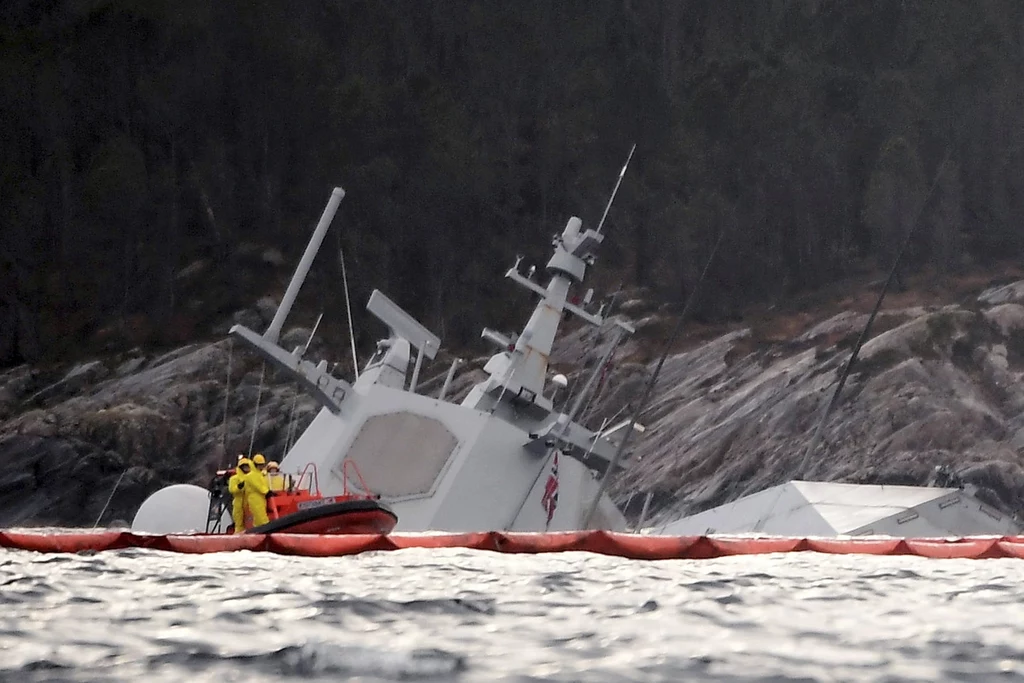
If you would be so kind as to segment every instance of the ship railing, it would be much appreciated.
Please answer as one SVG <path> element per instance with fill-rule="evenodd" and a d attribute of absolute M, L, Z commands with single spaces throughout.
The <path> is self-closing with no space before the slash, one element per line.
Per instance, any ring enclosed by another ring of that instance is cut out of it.
<path fill-rule="evenodd" d="M 357 485 L 361 493 L 371 496 L 371 492 L 361 474 L 358 467 L 354 461 L 346 457 L 342 463 L 343 483 L 344 487 L 343 491 L 344 495 L 352 495 L 349 487 L 349 483 L 353 478 L 350 472 L 354 473 L 354 481 L 359 483 Z"/>
<path fill-rule="evenodd" d="M 297 490 L 307 490 L 312 494 L 318 496 L 320 495 L 318 476 L 318 471 L 315 463 L 307 463 L 298 476 L 295 488 Z"/>
<path fill-rule="evenodd" d="M 348 496 L 357 493 L 368 495 L 373 495 L 355 462 L 347 458 L 342 462 L 343 495 Z M 297 476 L 294 485 L 290 490 L 299 491 L 306 491 L 315 496 L 319 496 L 320 492 L 317 467 L 315 463 L 307 463 Z M 353 492 L 353 486 L 359 490 Z"/>

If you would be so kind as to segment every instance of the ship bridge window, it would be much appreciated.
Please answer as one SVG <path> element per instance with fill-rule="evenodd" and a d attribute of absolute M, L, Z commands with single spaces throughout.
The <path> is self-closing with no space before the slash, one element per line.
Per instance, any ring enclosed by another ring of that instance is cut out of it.
<path fill-rule="evenodd" d="M 429 494 L 442 470 L 459 443 L 456 438 L 440 421 L 405 411 L 369 417 L 360 428 L 347 455 L 347 459 L 353 460 L 370 490 L 386 498 L 397 498 Z M 332 470 L 340 477 L 344 477 L 340 463 Z"/>

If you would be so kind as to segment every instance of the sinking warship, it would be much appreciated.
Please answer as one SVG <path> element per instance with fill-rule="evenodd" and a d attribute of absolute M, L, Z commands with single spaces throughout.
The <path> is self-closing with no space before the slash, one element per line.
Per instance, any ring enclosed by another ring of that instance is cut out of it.
<path fill-rule="evenodd" d="M 317 401 L 321 410 L 279 463 L 284 473 L 316 469 L 321 494 L 327 498 L 355 490 L 376 497 L 398 516 L 396 531 L 548 531 L 596 528 L 623 530 L 627 521 L 599 484 L 615 463 L 617 441 L 633 423 L 595 432 L 576 420 L 598 372 L 622 338 L 634 331 L 628 323 L 605 317 L 605 306 L 594 303 L 592 289 L 580 296 L 570 293 L 583 282 L 587 267 L 593 264 L 604 237 L 600 229 L 616 194 L 614 190 L 598 229 L 584 229 L 580 219 L 572 216 L 552 241 L 552 254 L 539 278 L 534 267 L 522 273 L 520 258 L 504 277 L 538 300 L 528 321 L 517 335 L 484 328 L 482 338 L 497 348 L 483 368 L 486 378 L 475 385 L 460 403 L 446 399 L 459 360 L 453 361 L 438 396 L 416 392 L 423 361 L 437 356 L 441 340 L 380 291 L 374 289 L 366 309 L 390 331 L 352 383 L 333 375 L 326 360 L 306 360 L 303 348 L 285 349 L 279 343 L 282 328 L 345 192 L 335 188 L 268 328 L 261 334 L 238 324 L 228 334 L 252 349 Z M 561 321 L 570 315 L 593 326 L 611 326 L 609 349 L 570 404 L 557 409 L 551 397 L 565 384 L 564 376 L 549 376 L 549 358 Z M 155 492 L 142 506 L 132 529 L 159 533 L 199 530 L 210 523 L 201 488 L 178 484 Z M 627 168 L 623 165 L 616 191 Z"/>
<path fill-rule="evenodd" d="M 278 344 L 284 324 L 344 194 L 342 188 L 335 188 L 270 325 L 262 334 L 238 324 L 228 332 L 297 383 L 322 409 L 283 458 L 283 472 L 316 472 L 323 501 L 352 496 L 375 500 L 398 516 L 397 531 L 558 531 L 597 528 L 624 530 L 626 518 L 603 490 L 607 475 L 616 469 L 629 434 L 643 429 L 632 418 L 608 429 L 592 430 L 577 421 L 581 408 L 622 337 L 634 331 L 627 323 L 606 317 L 604 307 L 592 305 L 592 289 L 581 297 L 570 292 L 579 287 L 603 240 L 601 229 L 618 187 L 617 183 L 597 229 L 584 229 L 579 218 L 572 217 L 552 242 L 553 250 L 539 280 L 533 267 L 522 273 L 520 258 L 504 277 L 536 298 L 534 310 L 520 333 L 508 335 L 485 327 L 481 337 L 496 348 L 483 370 L 486 375 L 458 404 L 447 397 L 459 361 L 454 361 L 437 396 L 417 392 L 423 361 L 436 358 L 441 340 L 381 292 L 374 289 L 366 308 L 390 331 L 352 383 L 333 375 L 326 360 L 315 362 L 305 357 L 306 348 L 284 349 Z M 637 526 L 653 534 L 864 535 L 920 536 L 1020 533 L 1020 521 L 977 500 L 971 488 L 938 481 L 931 487 L 879 486 L 793 481 L 689 517 L 664 516 L 644 528 L 650 492 Z M 548 360 L 562 319 L 572 315 L 587 324 L 612 328 L 606 351 L 570 405 L 556 406 L 553 397 L 565 383 L 564 376 L 549 376 Z M 209 493 L 200 487 L 179 484 L 161 489 L 143 503 L 132 527 L 135 531 L 166 533 L 226 527 L 229 518 L 210 519 Z"/>

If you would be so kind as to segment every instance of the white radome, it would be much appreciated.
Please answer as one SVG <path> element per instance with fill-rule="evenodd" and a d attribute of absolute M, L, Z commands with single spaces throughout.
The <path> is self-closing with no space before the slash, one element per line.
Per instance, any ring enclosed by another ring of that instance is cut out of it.
<path fill-rule="evenodd" d="M 133 520 L 131 531 L 138 533 L 165 534 L 205 532 L 210 501 L 209 492 L 201 487 L 189 484 L 177 484 L 158 490 L 147 498 L 140 507 Z"/>

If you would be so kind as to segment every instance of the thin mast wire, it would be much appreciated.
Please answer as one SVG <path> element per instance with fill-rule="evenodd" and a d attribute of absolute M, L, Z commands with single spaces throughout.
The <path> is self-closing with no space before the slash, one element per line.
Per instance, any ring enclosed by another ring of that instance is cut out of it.
<path fill-rule="evenodd" d="M 127 472 L 129 468 L 126 468 L 119 477 L 110 493 L 107 500 L 95 522 L 93 528 L 95 529 L 99 524 L 103 515 L 107 510 L 112 500 L 113 496 Z"/>
<path fill-rule="evenodd" d="M 284 454 L 285 456 L 290 451 L 294 434 L 295 418 L 295 413 L 299 391 L 297 385 L 294 390 L 292 403 L 290 410 L 288 428 L 286 434 L 286 444 Z"/>
<path fill-rule="evenodd" d="M 224 452 L 224 456 L 229 467 L 231 463 L 227 450 L 227 428 L 229 404 L 230 388 L 232 361 L 234 341 L 233 339 L 229 341 L 229 354 L 227 364 L 227 374 L 225 388 L 224 415 L 223 422 L 222 448 Z"/>
<path fill-rule="evenodd" d="M 606 488 L 612 472 L 625 449 L 639 416 L 646 407 L 658 377 L 675 341 L 692 309 L 695 304 L 697 296 L 726 233 L 724 227 L 720 232 L 716 242 L 705 264 L 699 279 L 687 299 L 684 309 L 678 318 L 674 327 L 665 343 L 663 352 L 654 371 L 648 380 L 646 387 L 637 408 L 633 413 L 623 435 L 618 447 L 599 484 L 598 489 L 583 520 L 583 529 L 588 528 L 602 496 Z"/>
<path fill-rule="evenodd" d="M 264 361 L 261 366 L 261 370 L 258 393 L 256 406 L 254 414 L 249 447 L 248 452 L 248 456 L 251 457 L 252 455 L 256 433 L 263 387 L 265 374 L 266 362 Z"/>
<path fill-rule="evenodd" d="M 890 285 L 895 276 L 903 254 L 935 189 L 944 169 L 950 158 L 951 151 L 950 147 L 938 168 L 928 192 L 918 209 L 914 219 L 905 235 L 876 302 L 847 362 L 836 388 L 819 421 L 797 469 L 797 474 L 805 472 L 821 440 L 824 426 L 838 402 L 840 394 L 847 380 L 861 348 L 867 339 L 872 324 L 881 306 Z M 771 516 L 783 493 L 781 486 L 779 491 L 766 513 L 757 520 L 753 531 L 760 531 L 767 520 Z"/>
<path fill-rule="evenodd" d="M 294 389 L 293 398 L 289 413 L 288 427 L 286 433 L 286 442 L 283 456 L 287 455 L 291 448 L 295 431 L 295 414 L 299 390 L 298 384 L 296 384 Z M 324 314 L 321 312 L 318 317 L 305 344 L 299 357 L 304 357 L 309 348 L 317 330 L 322 320 Z"/>
<path fill-rule="evenodd" d="M 359 377 L 359 372 L 355 341 L 355 337 L 347 278 L 343 248 L 339 246 L 339 256 L 342 272 L 349 329 L 354 375 L 357 382 Z"/>
<path fill-rule="evenodd" d="M 799 471 L 803 471 L 808 464 L 810 458 L 820 441 L 824 426 L 833 410 L 837 404 L 841 393 L 862 346 L 867 339 L 871 326 L 877 315 L 890 285 L 895 276 L 903 254 L 935 189 L 945 167 L 950 157 L 951 150 L 947 150 L 946 155 L 938 169 L 928 192 L 918 209 L 913 221 L 906 233 L 875 304 L 847 362 L 838 384 L 818 424 L 805 452 Z"/>

